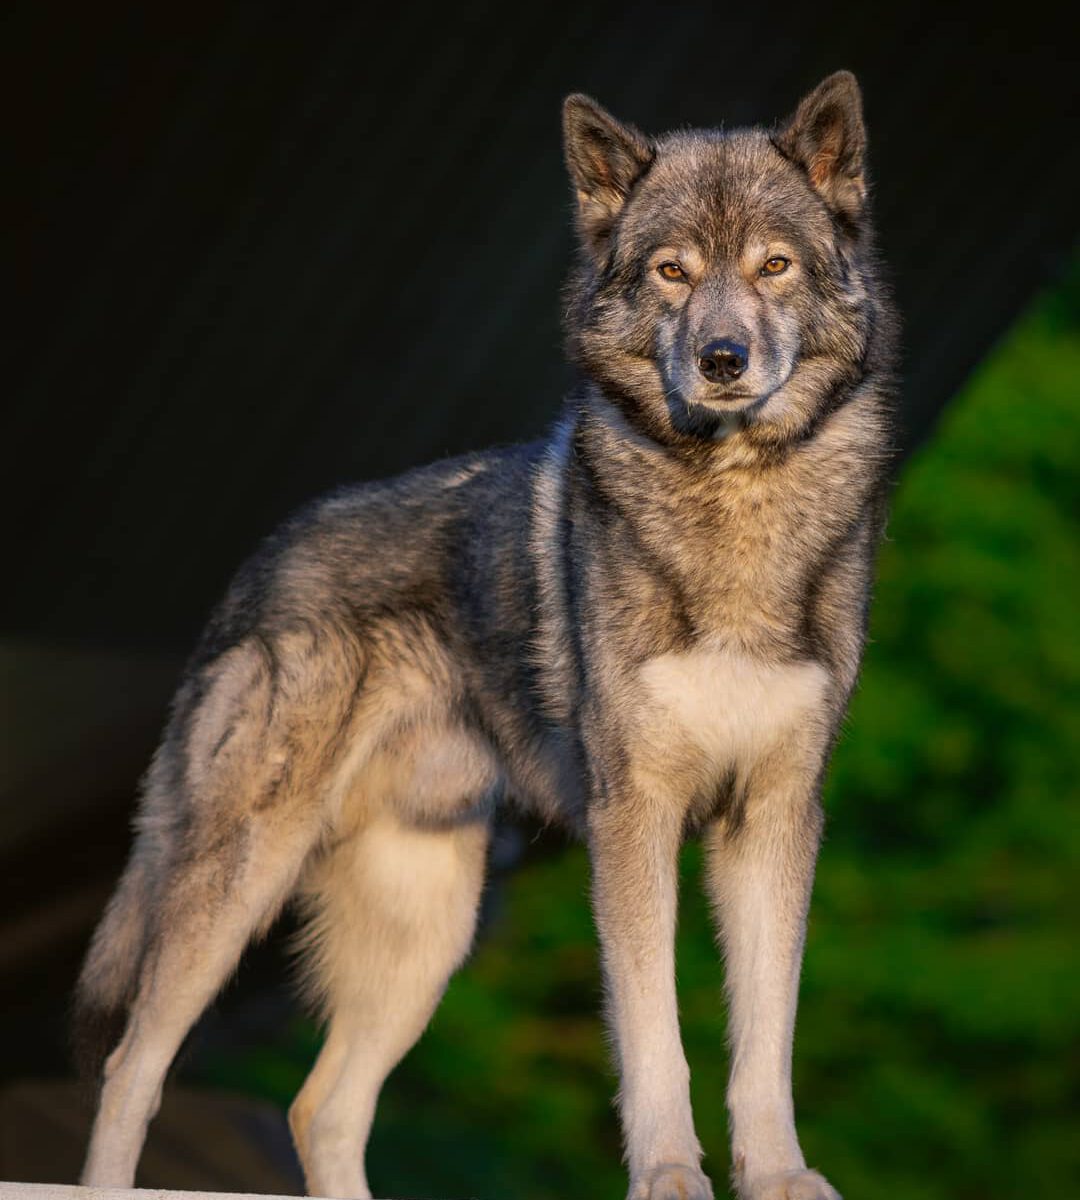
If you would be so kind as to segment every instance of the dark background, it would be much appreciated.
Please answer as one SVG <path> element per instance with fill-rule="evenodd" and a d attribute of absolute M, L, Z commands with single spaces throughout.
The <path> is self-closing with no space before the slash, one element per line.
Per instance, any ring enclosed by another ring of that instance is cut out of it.
<path fill-rule="evenodd" d="M 560 351 L 559 290 L 571 251 L 569 200 L 559 145 L 559 100 L 582 89 L 645 130 L 777 120 L 828 71 L 849 66 L 864 84 L 877 219 L 904 321 L 903 452 L 924 443 L 956 390 L 1041 288 L 1065 277 L 1076 236 L 1076 59 L 1061 9 L 1028 4 L 999 20 L 987 8 L 962 17 L 934 5 L 469 4 L 454 8 L 281 5 L 69 5 L 9 5 L 0 23 L 0 82 L 5 126 L 3 251 L 11 304 L 3 335 L 4 448 L 9 526 L 0 631 L 5 706 L 0 833 L 0 1068 L 8 1077 L 64 1073 L 63 1012 L 80 951 L 123 858 L 135 780 L 148 758 L 183 656 L 237 561 L 296 504 L 340 482 L 384 476 L 440 455 L 540 434 L 569 382 Z M 216 1036 L 258 1020 L 258 964 Z"/>

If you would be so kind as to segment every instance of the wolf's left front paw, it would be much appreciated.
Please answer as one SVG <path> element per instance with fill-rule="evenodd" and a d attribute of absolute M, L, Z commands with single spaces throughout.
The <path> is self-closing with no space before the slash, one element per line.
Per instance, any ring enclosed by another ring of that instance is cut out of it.
<path fill-rule="evenodd" d="M 839 1194 L 818 1172 L 804 1169 L 787 1172 L 759 1179 L 738 1189 L 740 1200 L 842 1200 Z"/>
<path fill-rule="evenodd" d="M 695 1166 L 676 1164 L 663 1164 L 632 1181 L 628 1200 L 713 1200 L 711 1181 Z"/>

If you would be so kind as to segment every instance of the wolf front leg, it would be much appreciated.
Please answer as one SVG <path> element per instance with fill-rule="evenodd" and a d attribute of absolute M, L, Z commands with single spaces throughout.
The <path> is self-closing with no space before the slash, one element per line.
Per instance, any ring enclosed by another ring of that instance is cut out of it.
<path fill-rule="evenodd" d="M 822 823 L 818 792 L 821 756 L 807 756 L 803 761 L 769 762 L 747 778 L 746 807 L 738 822 L 718 821 L 707 832 L 707 883 L 714 906 L 726 964 L 731 1052 L 731 1072 L 728 1092 L 734 1181 L 739 1200 L 839 1200 L 838 1194 L 819 1173 L 807 1169 L 795 1130 L 791 1077 L 792 1044 L 807 913 Z"/>
<path fill-rule="evenodd" d="M 694 1131 L 689 1094 L 689 1072 L 680 1039 L 674 975 L 674 940 L 677 900 L 677 860 L 682 828 L 681 815 L 638 794 L 609 794 L 597 802 L 588 820 L 594 903 L 605 977 L 609 1019 L 614 1036 L 621 1076 L 620 1105 L 630 1176 L 630 1200 L 712 1200 L 712 1188 L 699 1166 L 701 1151 Z"/>

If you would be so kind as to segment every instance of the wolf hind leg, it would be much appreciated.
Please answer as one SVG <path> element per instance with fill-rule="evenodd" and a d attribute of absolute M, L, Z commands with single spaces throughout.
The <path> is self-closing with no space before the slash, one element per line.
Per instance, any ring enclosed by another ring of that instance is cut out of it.
<path fill-rule="evenodd" d="M 311 829 L 274 830 L 274 822 L 264 820 L 262 829 L 250 831 L 247 862 L 240 870 L 240 878 L 227 882 L 227 894 L 204 908 L 196 908 L 183 894 L 201 900 L 221 884 L 220 875 L 232 869 L 217 855 L 203 859 L 174 877 L 167 900 L 175 915 L 166 916 L 165 928 L 149 949 L 123 1040 L 106 1061 L 103 1087 L 82 1179 L 85 1186 L 131 1187 L 148 1124 L 159 1108 L 161 1088 L 167 1071 L 187 1033 L 231 973 L 251 937 L 274 917 L 290 890 L 314 836 Z"/>
<path fill-rule="evenodd" d="M 290 1109 L 289 1120 L 310 1195 L 369 1198 L 363 1155 L 383 1080 L 421 1035 L 443 994 L 452 973 L 466 957 L 472 941 L 482 885 L 489 829 L 486 813 L 478 811 L 449 825 L 418 828 L 387 817 L 369 825 L 316 866 L 305 889 L 312 914 L 310 941 L 312 984 L 321 994 L 329 1019 L 328 1034 L 317 1062 Z"/>
<path fill-rule="evenodd" d="M 327 671 L 341 673 L 342 654 L 328 660 L 309 637 L 295 636 L 275 644 L 272 655 L 261 642 L 244 642 L 221 656 L 182 692 L 177 714 L 149 774 L 140 815 L 140 854 L 151 844 L 155 878 L 123 1037 L 105 1062 L 101 1094 L 82 1178 L 84 1185 L 131 1188 L 148 1123 L 158 1109 L 163 1079 L 185 1036 L 236 965 L 248 941 L 267 928 L 293 890 L 307 856 L 323 834 L 326 818 L 321 797 L 336 749 L 324 731 L 342 728 L 356 689 L 355 681 L 335 691 Z M 106 951 L 97 939 L 91 954 L 91 964 Z M 196 697 L 184 708 L 184 696 Z"/>

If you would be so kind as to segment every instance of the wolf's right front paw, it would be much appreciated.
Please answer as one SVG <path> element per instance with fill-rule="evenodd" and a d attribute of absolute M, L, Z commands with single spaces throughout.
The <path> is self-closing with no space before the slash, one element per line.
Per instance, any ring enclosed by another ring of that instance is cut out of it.
<path fill-rule="evenodd" d="M 638 1178 L 632 1181 L 628 1200 L 714 1200 L 711 1183 L 698 1167 L 676 1164 L 661 1164 Z"/>

